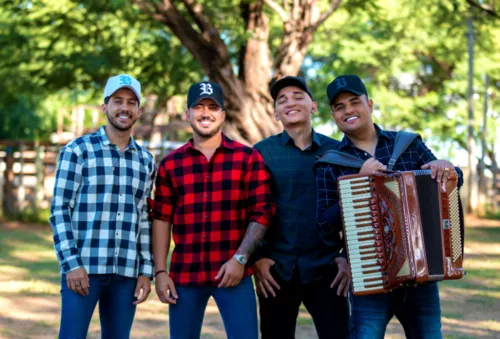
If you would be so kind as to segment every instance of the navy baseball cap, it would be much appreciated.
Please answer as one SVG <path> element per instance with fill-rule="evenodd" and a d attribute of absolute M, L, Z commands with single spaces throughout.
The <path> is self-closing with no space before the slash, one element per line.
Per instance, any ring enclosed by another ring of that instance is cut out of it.
<path fill-rule="evenodd" d="M 312 100 L 312 94 L 305 81 L 303 78 L 292 76 L 286 76 L 282 78 L 273 83 L 273 84 L 270 89 L 270 93 L 275 103 L 276 102 L 277 96 L 280 90 L 286 87 L 293 86 L 300 88 L 306 92 L 311 98 Z"/>
<path fill-rule="evenodd" d="M 204 81 L 206 82 L 201 82 L 191 85 L 188 91 L 187 102 L 188 108 L 191 108 L 197 104 L 201 100 L 207 98 L 211 99 L 216 102 L 219 107 L 223 110 L 224 104 L 224 98 L 222 89 L 220 85 L 216 83 L 210 82 Z"/>
<path fill-rule="evenodd" d="M 330 106 L 334 100 L 339 93 L 344 92 L 351 92 L 357 95 L 368 95 L 367 90 L 362 80 L 358 76 L 354 75 L 341 75 L 334 79 L 327 87 L 327 95 L 329 100 Z"/>

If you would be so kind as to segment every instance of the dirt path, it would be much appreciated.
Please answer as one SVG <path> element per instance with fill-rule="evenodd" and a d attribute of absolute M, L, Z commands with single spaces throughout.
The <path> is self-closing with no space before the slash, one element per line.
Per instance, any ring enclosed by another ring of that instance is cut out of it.
<path fill-rule="evenodd" d="M 60 306 L 60 300 L 58 295 L 57 272 L 52 272 L 54 258 L 52 250 L 47 244 L 51 244 L 51 234 L 45 225 L 36 227 L 9 223 L 0 226 L 4 239 L 0 239 L 0 252 L 2 256 L 0 260 L 0 338 L 10 339 L 39 338 L 56 338 L 58 329 Z M 466 264 L 469 273 L 466 278 L 458 282 L 443 282 L 440 286 L 443 315 L 442 319 L 445 338 L 500 338 L 500 278 L 497 274 L 500 270 L 500 222 L 468 217 L 467 221 Z M 137 309 L 132 338 L 168 338 L 168 308 L 159 302 L 153 292 L 148 301 Z M 208 305 L 203 328 L 202 338 L 225 338 L 223 324 L 212 299 Z M 8 259 L 5 259 L 5 249 L 20 245 L 8 236 L 11 230 L 21 230 L 39 238 L 26 240 L 26 248 L 37 245 L 44 246 L 42 250 L 37 250 L 35 257 L 22 250 L 9 250 Z M 296 339 L 317 338 L 309 314 L 301 311 Z M 388 327 L 386 338 L 404 338 L 404 334 L 398 322 L 392 321 Z M 42 265 L 47 265 L 47 279 L 36 277 L 29 279 L 25 278 L 31 267 L 38 271 Z M 98 314 L 97 309 L 91 324 L 88 338 L 100 338 Z"/>

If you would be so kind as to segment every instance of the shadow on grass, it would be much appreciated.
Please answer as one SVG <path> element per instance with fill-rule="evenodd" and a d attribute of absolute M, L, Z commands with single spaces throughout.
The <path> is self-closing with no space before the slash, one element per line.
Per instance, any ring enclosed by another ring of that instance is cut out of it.
<path fill-rule="evenodd" d="M 37 227 L 31 231 L 25 228 L 20 229 L 0 228 L 0 267 L 13 267 L 21 271 L 15 275 L 20 279 L 27 281 L 32 280 L 40 280 L 52 283 L 58 283 L 60 278 L 59 267 L 51 238 L 52 231 L 48 225 L 47 228 L 43 228 Z"/>
<path fill-rule="evenodd" d="M 488 244 L 500 243 L 500 228 L 492 227 L 469 227 L 471 228 L 466 228 L 465 233 L 465 243 L 467 246 L 467 242 L 470 241 L 478 242 Z"/>

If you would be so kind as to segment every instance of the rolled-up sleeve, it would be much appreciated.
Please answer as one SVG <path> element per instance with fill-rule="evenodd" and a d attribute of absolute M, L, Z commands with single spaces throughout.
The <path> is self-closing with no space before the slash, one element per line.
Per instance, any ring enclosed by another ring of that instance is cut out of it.
<path fill-rule="evenodd" d="M 149 206 L 151 211 L 150 214 L 152 219 L 156 219 L 171 222 L 173 221 L 174 208 L 176 201 L 176 196 L 175 196 L 171 178 L 168 172 L 169 161 L 167 157 L 160 163 L 156 177 L 154 195 L 154 199 L 148 199 Z"/>

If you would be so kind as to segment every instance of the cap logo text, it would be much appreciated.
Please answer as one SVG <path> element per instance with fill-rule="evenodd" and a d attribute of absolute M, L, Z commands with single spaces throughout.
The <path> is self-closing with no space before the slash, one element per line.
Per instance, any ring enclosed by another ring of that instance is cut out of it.
<path fill-rule="evenodd" d="M 209 95 L 213 94 L 213 89 L 211 84 L 209 83 L 204 83 L 200 84 L 200 95 L 205 95 L 205 94 Z"/>
<path fill-rule="evenodd" d="M 120 85 L 130 85 L 131 87 L 132 83 L 132 79 L 129 76 L 123 75 L 119 77 L 120 83 Z"/>
<path fill-rule="evenodd" d="M 347 86 L 347 82 L 344 78 L 340 78 L 336 80 L 335 79 L 335 83 L 337 87 L 337 89 L 343 88 Z"/>

